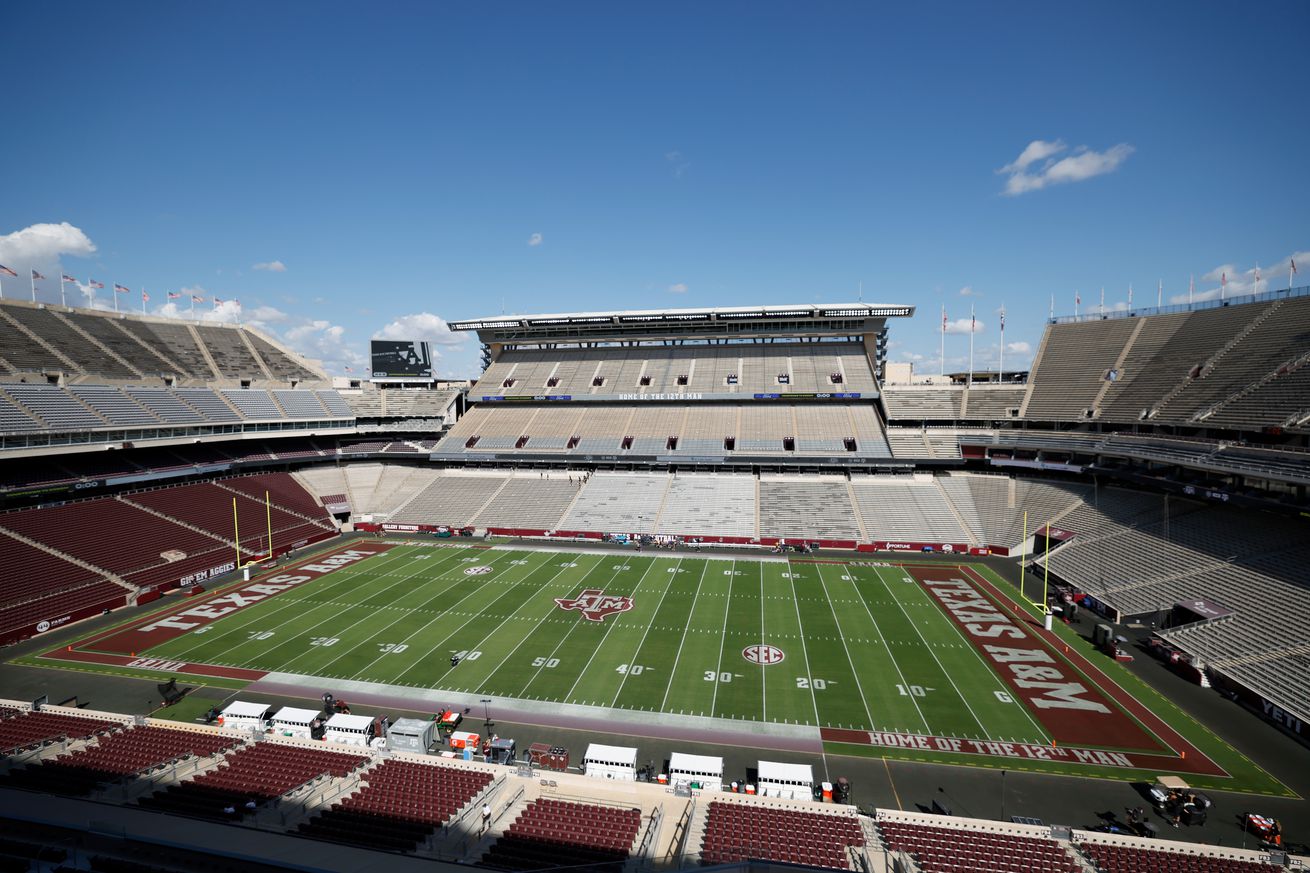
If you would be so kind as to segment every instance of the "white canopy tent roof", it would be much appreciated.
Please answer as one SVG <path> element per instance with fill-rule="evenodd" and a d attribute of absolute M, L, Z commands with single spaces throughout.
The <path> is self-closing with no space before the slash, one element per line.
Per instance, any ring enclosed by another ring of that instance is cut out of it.
<path fill-rule="evenodd" d="M 272 708 L 267 704 L 239 701 L 234 701 L 226 706 L 221 713 L 226 717 L 250 718 L 255 719 L 262 717 Z"/>
<path fill-rule="evenodd" d="M 367 731 L 374 721 L 372 716 L 354 715 L 339 713 L 332 716 L 326 724 L 327 728 L 346 730 Z"/>
<path fill-rule="evenodd" d="M 313 721 L 320 713 L 316 710 L 284 706 L 277 711 L 273 717 L 274 721 L 280 721 L 295 724 L 307 724 Z"/>
<path fill-rule="evenodd" d="M 669 773 L 678 773 L 709 774 L 721 777 L 723 772 L 723 757 L 697 755 L 677 752 L 673 752 L 670 756 L 669 763 Z"/>
<path fill-rule="evenodd" d="M 813 784 L 813 769 L 811 765 L 793 764 L 766 761 L 760 760 L 758 764 L 758 777 L 761 782 L 767 782 L 787 784 Z"/>
<path fill-rule="evenodd" d="M 588 745 L 583 761 L 594 761 L 600 763 L 635 767 L 637 752 L 637 747 L 622 747 L 593 743 Z"/>

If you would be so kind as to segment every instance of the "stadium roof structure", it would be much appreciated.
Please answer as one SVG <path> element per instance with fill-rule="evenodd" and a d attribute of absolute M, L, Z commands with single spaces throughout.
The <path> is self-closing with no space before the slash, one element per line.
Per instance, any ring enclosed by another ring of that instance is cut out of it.
<path fill-rule="evenodd" d="M 818 334 L 846 334 L 877 332 L 889 317 L 912 317 L 916 308 L 910 304 L 853 303 L 774 305 L 767 306 L 640 310 L 493 316 L 449 323 L 454 331 L 477 331 L 483 343 L 518 342 L 552 339 L 596 340 L 644 334 L 712 337 L 718 335 L 764 334 L 771 332 L 812 332 Z"/>

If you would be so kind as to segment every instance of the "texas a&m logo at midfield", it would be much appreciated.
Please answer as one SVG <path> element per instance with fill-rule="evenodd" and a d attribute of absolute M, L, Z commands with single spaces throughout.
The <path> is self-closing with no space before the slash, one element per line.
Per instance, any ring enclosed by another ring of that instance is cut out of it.
<path fill-rule="evenodd" d="M 492 572 L 493 570 L 492 566 L 482 565 L 475 565 L 465 569 L 464 574 L 470 576 L 484 575 Z"/>
<path fill-rule="evenodd" d="M 554 600 L 561 609 L 579 611 L 589 621 L 601 622 L 607 616 L 628 611 L 634 606 L 630 596 L 607 595 L 600 589 L 585 589 L 575 598 L 558 598 Z"/>

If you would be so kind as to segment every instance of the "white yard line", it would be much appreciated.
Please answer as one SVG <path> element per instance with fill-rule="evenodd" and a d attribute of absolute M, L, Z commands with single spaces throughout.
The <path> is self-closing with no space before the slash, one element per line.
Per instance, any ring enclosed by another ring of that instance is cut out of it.
<path fill-rule="evenodd" d="M 243 630 L 256 622 L 260 622 L 277 615 L 301 603 L 303 598 L 288 596 L 291 592 L 285 592 L 274 597 L 285 598 L 273 601 L 279 604 L 276 608 L 262 615 L 252 608 L 247 608 L 233 615 L 221 617 L 230 619 L 245 618 L 242 612 L 251 616 L 236 623 L 217 634 L 189 632 L 192 636 L 198 636 L 202 641 L 188 647 L 173 657 L 183 660 L 192 652 L 203 646 L 207 646 L 215 640 L 221 639 Z M 320 593 L 333 590 L 355 578 L 362 564 L 356 564 L 333 572 L 310 583 L 330 582 Z M 407 557 L 397 554 L 394 561 L 403 569 L 413 562 L 419 560 L 418 556 L 410 554 Z M 388 552 L 380 553 L 384 558 L 379 565 L 390 566 L 393 562 L 392 555 Z M 283 622 L 274 628 L 274 632 L 287 623 Z M 216 626 L 211 622 L 203 627 L 211 628 Z M 320 607 L 314 605 L 308 612 Z"/>
<path fill-rule="evenodd" d="M 515 645 L 497 665 L 488 672 L 487 681 L 527 642 L 544 621 L 551 617 L 554 611 L 548 611 L 539 618 L 535 626 L 524 634 L 519 643 Z M 542 585 L 539 591 L 548 589 L 553 585 L 560 575 L 570 568 L 561 566 L 553 576 Z M 598 560 L 598 564 L 587 570 L 580 582 L 576 583 L 570 583 L 570 588 L 578 584 L 585 584 L 586 577 L 600 564 Z M 527 605 L 526 601 L 505 620 L 508 621 Z M 601 559 L 604 555 L 592 555 Z M 482 645 L 486 638 L 477 644 Z M 504 621 L 497 629 L 504 626 Z"/>
<path fill-rule="evenodd" d="M 762 562 L 759 566 L 760 584 L 760 601 L 761 605 L 760 614 L 761 619 L 760 632 L 760 645 L 764 646 L 766 637 L 765 602 L 763 567 Z M 761 673 L 761 720 L 767 722 L 767 683 L 766 664 L 762 663 L 759 665 Z"/>
<path fill-rule="evenodd" d="M 609 622 L 600 642 L 594 647 L 591 654 L 583 668 L 566 694 L 562 697 L 562 702 L 568 702 L 582 679 L 586 674 L 598 653 L 603 647 L 609 635 L 618 624 L 618 620 Z M 651 569 L 663 559 L 655 558 L 641 575 L 629 596 L 635 595 L 640 588 Z M 675 569 L 681 564 L 682 559 L 678 557 Z M 676 576 L 675 572 L 670 574 L 671 577 Z"/>
<path fill-rule="evenodd" d="M 319 669 L 326 672 L 328 666 L 351 654 L 400 622 L 408 618 L 411 613 L 423 610 L 430 604 L 449 593 L 443 589 L 424 602 L 421 606 L 412 608 L 395 620 L 372 634 L 364 641 L 338 656 Z M 475 593 L 480 593 L 481 589 L 475 589 L 474 591 L 434 616 L 417 630 L 403 638 L 400 642 L 406 644 L 415 636 L 425 630 L 432 624 L 450 613 L 451 609 L 458 606 Z M 381 653 L 354 675 L 352 679 L 362 675 L 375 664 L 389 653 Z M 497 558 L 493 558 L 484 565 L 491 566 Z M 499 573 L 489 577 L 486 581 L 497 578 Z M 536 567 L 528 572 L 534 572 Z"/>
<path fill-rule="evenodd" d="M 735 560 L 729 574 L 729 584 L 724 611 L 723 624 L 720 635 L 720 648 L 715 677 L 713 684 L 712 698 L 709 716 L 715 718 L 715 709 L 717 701 L 717 691 L 720 684 L 719 680 L 723 671 L 722 662 L 726 633 L 727 620 L 731 603 L 732 581 L 735 577 Z"/>
<path fill-rule="evenodd" d="M 319 635 L 340 638 L 365 622 L 370 620 L 386 607 L 375 608 L 363 607 L 355 607 L 366 614 L 342 628 L 331 628 L 324 631 L 319 630 L 327 624 L 327 621 L 322 621 L 306 631 L 298 632 L 311 637 Z M 380 591 L 389 591 L 398 585 L 411 581 L 424 575 L 427 565 L 423 565 L 424 569 L 410 574 L 395 582 Z M 352 645 L 350 649 L 347 649 L 338 655 L 322 667 L 318 667 L 318 671 L 325 675 L 331 675 L 326 672 L 328 666 L 338 661 L 345 655 L 360 648 L 358 647 L 364 643 L 359 641 L 359 644 Z M 294 672 L 286 668 L 307 655 L 313 654 L 313 649 L 309 650 L 293 655 L 290 661 L 283 662 L 282 666 L 278 667 L 278 672 Z M 265 650 L 265 654 L 278 650 L 280 645 L 284 645 L 284 641 Z M 378 592 L 369 592 L 367 599 L 371 599 Z M 370 633 L 364 641 L 371 640 L 376 634 Z M 441 578 L 439 574 L 429 580 Z M 345 604 L 345 606 L 355 606 L 355 604 Z M 430 598 L 427 603 L 430 603 L 434 598 Z M 330 603 L 323 605 L 330 606 Z"/>
<path fill-rule="evenodd" d="M 828 603 L 834 619 L 835 624 L 855 680 L 868 721 L 866 723 L 871 730 L 874 726 L 872 715 L 867 700 L 862 690 L 859 675 L 859 670 L 853 662 L 846 640 L 845 633 L 839 620 L 824 578 L 821 565 L 815 564 L 816 569 Z M 811 676 L 811 685 L 813 680 Z"/>
<path fill-rule="evenodd" d="M 698 581 L 697 589 L 693 597 L 693 601 L 686 625 L 684 626 L 682 635 L 666 687 L 665 693 L 658 711 L 663 712 L 667 704 L 667 698 L 672 686 L 682 651 L 685 646 L 687 634 L 690 626 L 691 616 L 695 614 L 696 606 L 703 584 L 709 563 L 707 562 Z"/>
<path fill-rule="evenodd" d="M 582 626 L 582 622 L 575 622 L 573 626 L 569 628 L 546 657 L 542 659 L 542 665 L 537 667 L 536 671 L 523 687 L 517 696 L 525 696 L 527 691 L 531 686 L 539 677 L 543 669 L 548 669 L 544 666 L 550 661 L 569 638 L 577 627 Z M 639 579 L 638 586 L 640 583 L 640 578 L 644 578 L 645 574 L 654 566 L 658 559 L 652 558 L 650 563 Z M 615 576 L 611 576 L 609 580 L 610 582 L 614 581 Z M 586 577 L 585 575 L 582 583 L 585 583 Z M 589 570 L 587 576 L 591 575 Z"/>
<path fill-rule="evenodd" d="M 651 628 L 656 619 L 669 590 L 677 579 L 677 572 L 669 574 L 669 581 L 661 595 L 654 612 L 652 613 L 650 621 L 647 623 L 640 640 L 632 656 L 633 660 L 638 656 Z M 631 671 L 631 661 L 629 664 L 629 672 L 624 674 L 622 679 L 611 704 L 611 708 L 615 706 Z M 675 565 L 675 569 L 680 569 L 683 558 L 680 557 L 677 564 Z M 583 675 L 586 671 L 586 668 L 584 668 Z"/>
<path fill-rule="evenodd" d="M 959 636 L 963 645 L 971 651 L 988 673 L 994 677 L 1000 691 L 1010 694 L 1010 689 L 996 673 L 995 668 L 985 660 L 971 641 L 965 638 L 952 620 L 951 625 Z M 1018 703 L 1030 722 L 1037 730 L 1037 736 L 1041 738 L 1040 744 L 1049 744 L 1050 737 L 1035 718 L 1031 710 L 1020 698 L 1015 703 Z M 961 573 L 961 578 L 972 588 L 977 590 L 972 581 L 967 579 Z M 991 601 L 984 592 L 978 591 L 978 596 Z M 915 583 L 922 591 L 924 587 L 916 581 Z"/>
<path fill-rule="evenodd" d="M 331 629 L 321 632 L 326 635 L 337 636 L 338 637 L 345 634 L 362 623 L 372 618 L 377 612 L 366 607 L 361 607 L 369 613 L 363 616 L 359 619 L 348 626 L 343 630 L 333 630 Z M 298 654 L 278 668 L 278 672 L 295 672 L 286 668 L 293 663 L 303 657 L 311 652 L 307 652 Z M 413 579 L 423 574 L 423 571 L 418 571 L 381 590 L 385 591 L 389 590 L 397 585 Z M 335 662 L 345 655 L 356 650 L 360 644 L 357 644 L 345 652 L 333 659 L 318 670 L 325 672 L 328 665 Z M 314 625 L 314 627 L 302 633 L 310 635 L 316 634 L 324 625 L 329 623 L 325 621 Z M 439 575 L 431 577 L 428 581 L 434 581 L 443 578 L 439 573 Z M 474 591 L 467 595 L 454 605 L 461 603 L 474 593 L 477 591 Z M 370 593 L 366 599 L 371 599 L 375 593 Z M 490 565 L 496 559 L 492 559 L 492 561 L 488 561 L 486 565 Z M 370 634 L 368 639 L 372 639 L 375 634 Z M 357 605 L 358 602 L 346 605 Z M 443 593 L 448 593 L 443 591 L 444 592 L 439 592 L 438 596 Z M 488 578 L 495 578 L 494 575 Z M 429 602 L 436 597 L 429 599 Z M 448 612 L 449 608 L 445 611 Z"/>
<path fill-rule="evenodd" d="M 865 610 L 874 626 L 875 630 L 896 670 L 902 686 L 909 692 L 909 685 L 897 660 L 892 651 L 885 635 L 881 630 L 869 606 L 867 601 L 859 591 L 858 582 L 854 574 L 854 568 L 848 567 L 847 574 L 852 576 L 852 584 L 854 592 L 864 606 Z M 930 724 L 913 695 L 909 694 L 910 699 L 918 714 L 925 732 L 932 733 Z M 875 567 L 875 575 L 883 586 L 888 587 Z M 900 726 L 891 726 L 896 729 Z M 876 729 L 876 725 L 870 725 Z"/>
<path fill-rule="evenodd" d="M 944 666 L 935 652 L 909 614 L 906 610 L 904 604 L 897 598 L 879 572 L 878 577 L 903 614 L 922 642 L 924 647 L 931 655 L 972 717 L 978 725 L 982 735 L 981 739 L 992 739 L 982 721 L 974 711 L 967 699 Z M 928 603 L 932 608 L 937 609 L 935 604 Z M 920 587 L 918 582 L 913 582 L 916 588 Z"/>
<path fill-rule="evenodd" d="M 805 640 L 806 636 L 802 619 L 799 609 L 799 599 L 795 584 L 795 574 L 791 572 L 791 565 L 788 561 L 789 586 L 792 592 L 794 608 L 795 608 L 803 657 L 805 661 L 805 674 L 812 680 L 808 683 L 814 711 L 814 725 L 817 727 L 821 726 L 820 718 L 815 691 L 813 687 L 813 671 L 808 659 L 808 650 Z"/>
<path fill-rule="evenodd" d="M 410 662 L 398 675 L 396 681 L 397 681 L 420 664 L 445 644 L 461 630 L 471 622 L 481 617 L 487 608 L 498 602 L 513 591 L 523 581 L 521 580 L 512 585 L 502 594 L 483 606 L 482 610 L 470 617 L 457 628 L 446 635 L 422 655 L 418 658 Z M 468 648 L 467 651 L 473 651 L 484 642 L 497 630 L 504 625 L 508 617 L 500 622 L 492 632 L 487 634 L 473 646 Z M 482 593 L 481 589 L 471 592 L 469 596 Z M 520 604 L 520 607 L 516 608 L 515 612 L 522 608 L 523 604 Z M 461 599 L 460 603 L 469 598 L 467 597 Z M 513 554 L 511 551 L 505 554 Z M 552 556 L 548 555 L 547 560 Z M 445 612 L 449 613 L 450 609 Z M 561 571 L 566 568 L 561 568 Z"/>

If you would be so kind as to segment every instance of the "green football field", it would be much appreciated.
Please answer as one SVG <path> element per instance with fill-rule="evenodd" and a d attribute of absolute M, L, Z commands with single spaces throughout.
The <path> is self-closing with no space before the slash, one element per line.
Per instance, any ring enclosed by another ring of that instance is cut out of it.
<path fill-rule="evenodd" d="M 150 657 L 490 696 L 731 719 L 1038 743 L 1049 735 L 920 585 L 898 567 L 601 554 L 401 546 L 219 619 L 149 650 Z M 589 619 L 581 607 L 600 607 Z"/>

